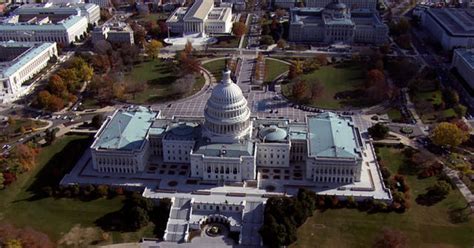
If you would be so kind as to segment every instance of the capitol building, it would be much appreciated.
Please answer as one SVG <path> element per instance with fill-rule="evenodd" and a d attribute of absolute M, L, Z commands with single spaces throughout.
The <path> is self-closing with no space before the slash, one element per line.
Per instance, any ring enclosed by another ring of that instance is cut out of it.
<path fill-rule="evenodd" d="M 97 133 L 91 151 L 94 170 L 103 173 L 124 173 L 131 174 L 143 172 L 150 165 L 188 165 L 188 178 L 199 180 L 227 182 L 250 182 L 259 180 L 259 170 L 263 168 L 278 168 L 285 169 L 297 164 L 303 167 L 304 180 L 318 183 L 344 183 L 349 184 L 360 181 L 363 153 L 372 152 L 367 147 L 357 127 L 350 116 L 341 116 L 330 112 L 307 116 L 305 123 L 292 122 L 286 119 L 261 119 L 253 117 L 250 109 L 240 87 L 231 80 L 229 69 L 223 73 L 222 81 L 213 89 L 212 94 L 208 100 L 202 118 L 164 118 L 159 111 L 143 107 L 126 108 L 117 110 L 103 125 Z"/>

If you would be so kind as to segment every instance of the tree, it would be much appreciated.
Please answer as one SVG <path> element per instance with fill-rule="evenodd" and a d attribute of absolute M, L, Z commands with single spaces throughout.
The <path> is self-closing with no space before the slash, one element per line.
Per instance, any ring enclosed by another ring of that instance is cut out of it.
<path fill-rule="evenodd" d="M 97 129 L 99 129 L 101 126 L 103 122 L 103 115 L 101 114 L 97 114 L 95 115 L 94 115 L 91 121 L 91 126 L 92 126 Z"/>
<path fill-rule="evenodd" d="M 263 35 L 260 40 L 260 44 L 263 45 L 271 45 L 275 43 L 275 42 L 272 36 L 268 35 Z"/>
<path fill-rule="evenodd" d="M 428 194 L 432 196 L 443 197 L 444 197 L 449 193 L 451 189 L 451 185 L 446 182 L 447 181 L 442 180 L 438 180 L 434 185 L 428 188 Z"/>
<path fill-rule="evenodd" d="M 174 94 L 180 95 L 184 95 L 188 93 L 192 90 L 193 86 L 195 83 L 195 76 L 192 74 L 187 74 L 182 77 L 178 79 L 173 83 L 172 88 Z"/>
<path fill-rule="evenodd" d="M 98 185 L 96 189 L 98 196 L 102 197 L 106 197 L 108 195 L 108 191 L 109 189 L 107 185 Z"/>
<path fill-rule="evenodd" d="M 324 91 L 324 87 L 322 83 L 317 79 L 315 79 L 311 86 L 311 98 L 313 101 L 317 99 L 318 97 L 322 96 Z"/>
<path fill-rule="evenodd" d="M 465 106 L 461 104 L 457 104 L 457 105 L 453 107 L 453 109 L 455 112 L 458 118 L 461 118 L 466 115 L 467 111 L 467 107 L 465 107 Z"/>
<path fill-rule="evenodd" d="M 389 128 L 381 123 L 376 123 L 376 124 L 369 128 L 368 129 L 369 135 L 376 139 L 383 139 L 388 135 L 389 129 Z"/>
<path fill-rule="evenodd" d="M 3 174 L 4 173 L 0 173 L 0 190 L 3 189 L 4 189 L 4 184 L 5 180 Z"/>
<path fill-rule="evenodd" d="M 57 96 L 61 96 L 64 95 L 65 92 L 67 92 L 67 88 L 62 78 L 59 76 L 55 74 L 49 78 L 48 84 L 48 88 L 49 92 Z"/>
<path fill-rule="evenodd" d="M 193 49 L 192 43 L 189 40 L 185 45 L 184 49 L 184 53 L 189 56 L 192 53 Z"/>
<path fill-rule="evenodd" d="M 50 99 L 49 97 L 49 102 L 47 108 L 48 110 L 53 111 L 58 111 L 64 108 L 64 101 L 60 98 L 54 95 L 51 95 Z"/>
<path fill-rule="evenodd" d="M 157 58 L 159 54 L 160 49 L 164 46 L 163 45 L 160 41 L 152 39 L 149 43 L 148 42 L 145 46 L 146 53 L 151 56 L 152 56 L 153 59 Z"/>
<path fill-rule="evenodd" d="M 375 248 L 403 248 L 408 247 L 407 241 L 407 237 L 401 232 L 397 230 L 387 229 L 386 229 L 377 237 L 373 246 Z"/>
<path fill-rule="evenodd" d="M 306 82 L 302 80 L 297 80 L 294 84 L 293 82 L 292 91 L 292 95 L 297 101 L 301 102 L 305 100 L 308 92 L 308 87 Z"/>
<path fill-rule="evenodd" d="M 283 39 L 279 39 L 277 43 L 277 47 L 281 49 L 285 49 L 287 46 L 287 42 Z"/>
<path fill-rule="evenodd" d="M 296 59 L 298 60 L 294 60 L 291 64 L 289 68 L 288 77 L 290 79 L 294 79 L 296 78 L 303 73 L 303 64 L 300 60 Z"/>
<path fill-rule="evenodd" d="M 247 31 L 247 27 L 245 23 L 238 21 L 240 22 L 235 22 L 233 23 L 232 32 L 236 37 L 241 38 Z"/>
<path fill-rule="evenodd" d="M 57 129 L 47 129 L 45 132 L 45 139 L 46 145 L 50 145 L 51 144 L 55 141 L 56 137 Z"/>
<path fill-rule="evenodd" d="M 142 82 L 130 81 L 129 81 L 125 83 L 125 90 L 128 94 L 132 94 L 133 99 L 135 99 L 137 93 L 143 92 L 147 87 L 147 84 Z"/>
<path fill-rule="evenodd" d="M 442 122 L 437 125 L 433 130 L 431 134 L 431 138 L 434 144 L 442 146 L 455 147 L 459 145 L 468 140 L 469 134 L 465 132 L 459 128 L 454 124 L 446 122 Z"/>
<path fill-rule="evenodd" d="M 28 171 L 32 169 L 36 164 L 36 157 L 37 153 L 34 148 L 24 144 L 19 144 L 15 147 L 14 151 L 14 155 L 13 155 L 15 159 L 18 159 L 24 171 Z"/>
<path fill-rule="evenodd" d="M 47 108 L 49 105 L 51 99 L 51 95 L 48 91 L 44 90 L 39 92 L 37 97 L 37 101 L 40 107 L 45 108 Z"/>
<path fill-rule="evenodd" d="M 8 119 L 8 121 L 7 121 L 10 126 L 15 125 L 16 124 L 16 120 L 13 116 L 9 116 Z"/>
<path fill-rule="evenodd" d="M 315 56 L 315 58 L 319 65 L 323 66 L 327 65 L 328 60 L 327 59 L 327 55 L 325 54 L 319 54 Z"/>
<path fill-rule="evenodd" d="M 366 79 L 367 77 L 366 83 L 366 87 L 368 88 L 372 86 L 385 81 L 385 77 L 382 71 L 381 71 L 377 69 L 373 69 L 367 72 L 367 74 Z"/>

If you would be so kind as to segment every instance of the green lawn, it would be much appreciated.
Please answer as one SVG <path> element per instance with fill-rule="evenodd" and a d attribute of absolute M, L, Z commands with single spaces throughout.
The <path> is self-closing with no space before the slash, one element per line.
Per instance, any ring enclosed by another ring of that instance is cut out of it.
<path fill-rule="evenodd" d="M 397 108 L 390 108 L 387 112 L 388 117 L 393 121 L 396 122 L 401 122 L 402 118 L 403 118 L 401 113 L 399 109 Z"/>
<path fill-rule="evenodd" d="M 363 96 L 365 75 L 363 70 L 360 65 L 353 63 L 349 63 L 345 65 L 332 66 L 325 66 L 311 73 L 302 75 L 301 78 L 305 80 L 310 84 L 317 79 L 323 84 L 324 88 L 323 96 L 321 96 L 315 101 L 310 102 L 309 105 L 316 107 L 331 109 L 341 109 L 347 107 L 364 107 L 373 104 L 366 101 L 368 98 Z M 282 86 L 282 91 L 287 97 L 291 98 L 291 88 L 292 84 L 289 83 Z M 336 93 L 352 96 L 342 99 L 336 99 Z"/>
<path fill-rule="evenodd" d="M 464 199 L 458 191 L 454 190 L 441 202 L 429 207 L 419 205 L 414 201 L 418 195 L 424 193 L 426 188 L 434 183 L 437 178 L 419 179 L 414 176 L 407 176 L 407 181 L 411 189 L 410 208 L 406 213 L 377 213 L 373 214 L 352 209 L 330 209 L 323 212 L 316 212 L 303 226 L 298 229 L 298 241 L 291 247 L 315 247 L 315 243 L 319 247 L 371 247 L 374 240 L 383 228 L 388 228 L 400 230 L 408 237 L 409 247 L 471 247 L 474 242 L 474 220 L 472 216 L 468 222 L 455 224 L 450 218 L 450 213 L 463 209 L 466 205 Z M 393 175 L 403 163 L 403 157 L 399 150 L 391 148 L 379 148 L 379 155 L 391 171 Z"/>
<path fill-rule="evenodd" d="M 29 226 L 37 230 L 48 234 L 53 241 L 60 239 L 63 234 L 68 232 L 74 226 L 79 224 L 83 227 L 95 227 L 94 222 L 105 214 L 119 210 L 123 206 L 121 197 L 116 197 L 112 199 L 99 199 L 87 202 L 73 199 L 63 198 L 55 199 L 51 197 L 44 198 L 35 196 L 34 191 L 38 189 L 34 188 L 46 183 L 50 178 L 52 167 L 50 164 L 54 157 L 58 155 L 67 153 L 76 157 L 80 156 L 84 150 L 80 151 L 76 147 L 87 147 L 90 142 L 88 136 L 79 136 L 67 136 L 56 141 L 53 145 L 43 148 L 38 157 L 38 165 L 31 171 L 20 175 L 17 181 L 10 185 L 4 190 L 0 190 L 0 220 L 10 222 L 16 226 L 23 227 Z M 141 232 L 148 233 L 152 228 L 146 228 L 136 233 L 112 233 L 110 242 L 130 241 L 137 241 L 141 236 Z M 70 168 L 75 163 L 71 157 L 70 161 L 67 159 L 62 159 L 65 167 Z"/>
<path fill-rule="evenodd" d="M 202 65 L 202 66 L 212 74 L 218 82 L 221 80 L 222 76 L 222 72 L 225 68 L 227 59 L 223 58 L 222 59 L 218 59 Z"/>
<path fill-rule="evenodd" d="M 240 40 L 240 39 L 234 36 L 228 35 L 224 36 L 217 36 L 218 42 L 209 46 L 217 48 L 238 48 Z"/>
<path fill-rule="evenodd" d="M 149 103 L 153 103 L 177 98 L 173 92 L 172 87 L 177 78 L 176 74 L 172 69 L 170 62 L 166 62 L 158 59 L 154 60 L 149 60 L 134 66 L 131 72 L 126 74 L 126 79 L 133 82 L 147 85 L 145 90 L 136 94 L 135 96 L 131 95 L 128 96 L 128 102 L 139 104 Z M 191 93 L 185 96 L 191 95 L 199 91 L 204 84 L 204 78 L 201 76 L 196 77 L 196 82 Z"/>
<path fill-rule="evenodd" d="M 416 92 L 410 96 L 415 106 L 417 112 L 420 116 L 424 123 L 432 123 L 455 117 L 457 115 L 452 108 L 441 110 L 435 110 L 434 106 L 442 103 L 443 102 L 441 90 L 436 90 L 432 91 L 420 92 Z"/>
<path fill-rule="evenodd" d="M 151 13 L 147 15 L 137 15 L 133 17 L 133 19 L 139 22 L 145 22 L 152 21 L 165 20 L 168 18 L 168 14 L 166 13 Z"/>
<path fill-rule="evenodd" d="M 276 77 L 289 70 L 289 65 L 282 62 L 271 59 L 266 59 L 265 62 L 265 77 L 264 82 L 267 83 L 271 83 Z"/>

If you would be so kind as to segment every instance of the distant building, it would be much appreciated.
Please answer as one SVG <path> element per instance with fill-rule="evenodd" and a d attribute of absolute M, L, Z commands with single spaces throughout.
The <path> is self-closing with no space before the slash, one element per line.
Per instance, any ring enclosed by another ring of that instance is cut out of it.
<path fill-rule="evenodd" d="M 375 11 L 377 7 L 377 0 L 344 0 L 343 3 L 350 9 L 368 9 L 373 10 Z M 334 0 L 306 0 L 304 1 L 305 7 L 309 7 L 324 8 Z"/>
<path fill-rule="evenodd" d="M 459 74 L 465 81 L 468 85 L 465 85 L 472 91 L 474 91 L 474 50 L 472 49 L 466 49 L 460 48 L 454 50 L 452 62 L 452 68 L 455 68 L 456 70 Z"/>
<path fill-rule="evenodd" d="M 274 0 L 273 5 L 277 8 L 282 8 L 289 9 L 295 7 L 296 7 L 297 0 Z"/>
<path fill-rule="evenodd" d="M 107 8 L 112 7 L 112 4 L 110 0 L 89 0 L 89 3 L 92 3 L 97 5 L 101 8 Z"/>
<path fill-rule="evenodd" d="M 291 8 L 290 13 L 289 40 L 297 42 L 317 42 L 329 44 L 334 43 L 344 43 L 348 44 L 357 43 L 367 43 L 380 44 L 387 41 L 388 33 L 388 28 L 381 20 L 377 13 L 367 9 L 357 9 L 351 10 L 344 4 L 336 0 L 322 8 Z"/>
<path fill-rule="evenodd" d="M 23 5 L 16 9 L 15 8 L 14 14 L 19 15 L 22 20 L 30 19 L 35 17 L 39 18 L 48 17 L 52 20 L 57 20 L 66 18 L 73 15 L 83 16 L 87 18 L 89 24 L 98 24 L 100 17 L 100 9 L 98 5 L 89 3 L 87 4 L 80 3 L 76 4 L 64 3 L 56 4 L 48 3 L 46 4 L 29 4 Z"/>
<path fill-rule="evenodd" d="M 166 22 L 171 32 L 176 33 L 204 33 L 208 34 L 219 33 L 230 33 L 232 28 L 232 9 L 228 7 L 214 7 L 214 0 L 196 0 L 191 7 L 181 7 L 175 10 L 168 18 Z"/>
<path fill-rule="evenodd" d="M 63 20 L 56 22 L 51 21 L 48 16 L 41 19 L 35 17 L 30 20 L 22 22 L 19 21 L 19 16 L 12 16 L 7 20 L 0 24 L 0 41 L 10 41 L 10 40 L 22 42 L 57 42 L 66 45 L 79 39 L 87 33 L 88 22 L 86 17 L 75 15 L 77 16 L 71 16 Z"/>
<path fill-rule="evenodd" d="M 22 88 L 22 84 L 24 83 L 47 66 L 49 59 L 54 56 L 58 56 L 56 43 L 41 43 L 19 42 L 0 42 L 0 102 L 10 102 L 15 100 L 26 92 Z"/>
<path fill-rule="evenodd" d="M 46 2 L 50 3 L 55 4 L 83 4 L 86 2 L 83 0 L 49 0 Z M 32 1 L 31 3 L 36 3 L 36 1 Z"/>
<path fill-rule="evenodd" d="M 121 43 L 134 44 L 134 40 L 133 31 L 129 24 L 119 20 L 112 18 L 105 23 L 99 27 L 95 27 L 91 34 L 92 36 L 92 43 L 95 43 L 101 40 L 106 40 L 112 43 Z"/>
<path fill-rule="evenodd" d="M 434 39 L 441 44 L 444 49 L 449 50 L 458 47 L 470 48 L 474 47 L 474 9 L 450 8 L 429 8 L 421 15 L 423 27 L 428 31 L 429 31 Z"/>

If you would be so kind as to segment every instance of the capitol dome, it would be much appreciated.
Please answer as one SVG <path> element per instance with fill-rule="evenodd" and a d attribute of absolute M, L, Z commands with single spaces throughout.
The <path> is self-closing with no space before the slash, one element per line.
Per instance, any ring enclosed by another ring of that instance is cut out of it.
<path fill-rule="evenodd" d="M 220 142 L 229 143 L 236 142 L 250 133 L 250 115 L 251 113 L 246 100 L 239 86 L 234 83 L 230 78 L 230 70 L 226 69 L 223 73 L 222 80 L 213 90 L 211 95 L 206 104 L 204 112 L 205 119 L 204 130 L 204 135 L 212 141 L 210 142 Z"/>

